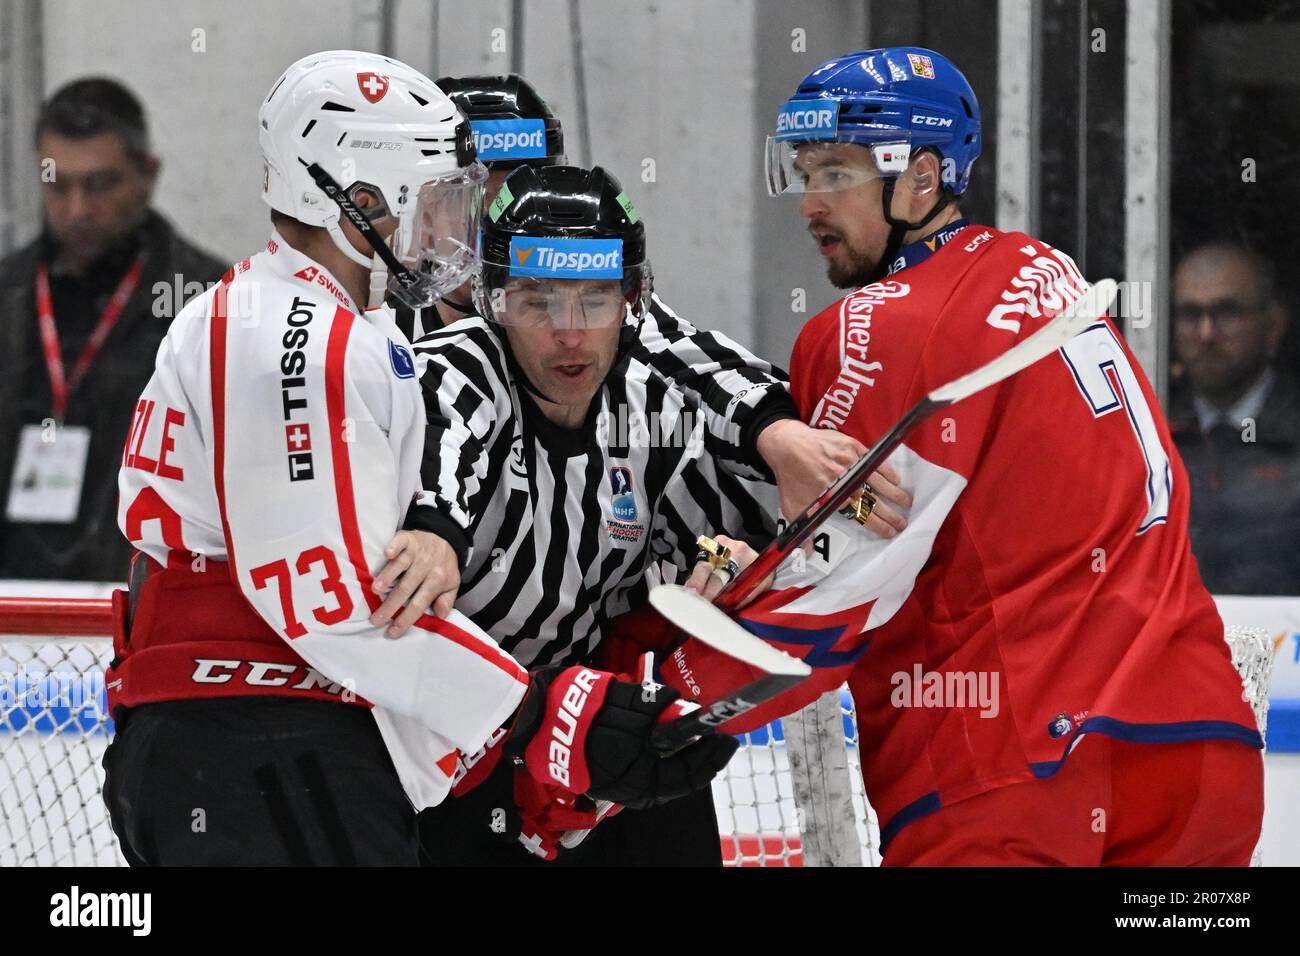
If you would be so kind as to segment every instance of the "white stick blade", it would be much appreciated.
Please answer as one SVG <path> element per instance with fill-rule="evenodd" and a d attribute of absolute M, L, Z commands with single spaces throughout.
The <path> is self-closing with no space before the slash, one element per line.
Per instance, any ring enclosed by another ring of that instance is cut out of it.
<path fill-rule="evenodd" d="M 735 659 L 774 675 L 807 676 L 813 672 L 809 666 L 747 631 L 725 613 L 696 592 L 683 586 L 664 584 L 652 589 L 649 596 L 651 605 L 670 622 L 696 639 Z"/>
<path fill-rule="evenodd" d="M 946 403 L 963 399 L 1020 371 L 1054 352 L 1106 312 L 1118 289 L 1117 283 L 1111 279 L 1102 279 L 1089 287 L 1083 295 L 1043 327 L 986 365 L 930 393 L 928 398 L 937 403 Z"/>

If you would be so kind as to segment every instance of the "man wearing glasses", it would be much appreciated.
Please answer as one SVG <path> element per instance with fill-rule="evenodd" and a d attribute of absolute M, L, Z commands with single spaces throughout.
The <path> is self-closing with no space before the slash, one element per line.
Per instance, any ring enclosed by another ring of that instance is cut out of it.
<path fill-rule="evenodd" d="M 1300 552 L 1294 545 L 1300 533 L 1300 392 L 1291 373 L 1274 365 L 1288 319 L 1275 295 L 1273 266 L 1255 251 L 1240 244 L 1215 243 L 1196 248 L 1179 262 L 1174 279 L 1174 347 L 1181 370 L 1170 409 L 1171 429 L 1191 479 L 1191 543 L 1207 589 L 1216 594 L 1300 594 Z"/>

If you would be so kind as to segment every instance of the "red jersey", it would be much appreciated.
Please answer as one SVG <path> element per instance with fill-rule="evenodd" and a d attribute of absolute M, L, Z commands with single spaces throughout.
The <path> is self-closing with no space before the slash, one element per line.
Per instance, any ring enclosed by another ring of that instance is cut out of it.
<path fill-rule="evenodd" d="M 1002 383 L 932 416 L 890 458 L 915 498 L 906 531 L 885 541 L 838 514 L 823 526 L 813 557 L 785 562 L 774 589 L 739 615 L 742 625 L 818 666 L 818 679 L 726 726 L 731 732 L 769 720 L 848 678 L 857 709 L 865 785 L 887 840 L 909 821 L 979 792 L 1056 773 L 1081 734 L 1102 733 L 1127 741 L 1151 743 L 1220 738 L 1263 746 L 1224 639 L 1223 623 L 1201 580 L 1188 543 L 1188 480 L 1151 386 L 1108 317 L 1102 316 L 1063 348 Z M 1038 329 L 1080 294 L 1085 284 L 1069 257 L 1025 235 L 968 225 L 921 262 L 837 301 L 805 325 L 793 351 L 790 387 L 803 418 L 815 426 L 835 428 L 870 446 L 928 392 L 988 362 Z M 678 654 L 667 670 L 693 666 Z M 698 667 L 685 683 L 701 682 Z"/>

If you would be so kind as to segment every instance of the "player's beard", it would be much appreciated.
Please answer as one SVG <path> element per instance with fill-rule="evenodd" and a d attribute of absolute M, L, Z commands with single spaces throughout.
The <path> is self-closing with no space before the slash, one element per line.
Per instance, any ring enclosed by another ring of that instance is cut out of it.
<path fill-rule="evenodd" d="M 869 253 L 851 244 L 847 237 L 840 235 L 841 247 L 840 254 L 828 259 L 828 278 L 833 285 L 841 289 L 859 288 L 866 285 L 871 281 L 877 262 Z"/>

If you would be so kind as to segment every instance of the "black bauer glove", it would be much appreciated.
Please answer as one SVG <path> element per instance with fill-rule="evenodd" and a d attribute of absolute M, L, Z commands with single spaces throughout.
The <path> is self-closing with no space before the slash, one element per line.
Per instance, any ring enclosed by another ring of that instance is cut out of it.
<path fill-rule="evenodd" d="M 658 722 L 677 718 L 694 705 L 684 704 L 675 690 L 657 686 L 649 692 L 644 685 L 620 680 L 611 673 L 581 666 L 564 668 L 556 666 L 532 672 L 532 682 L 505 745 L 506 753 L 542 783 L 637 809 L 660 805 L 703 788 L 726 766 L 739 743 L 728 735 L 707 735 L 669 756 L 662 756 L 650 746 L 651 732 Z"/>

